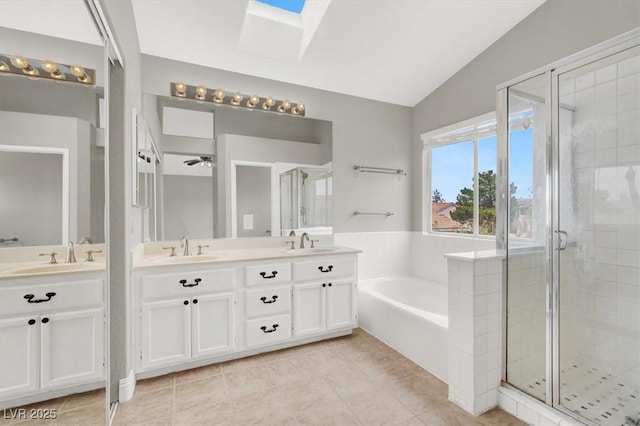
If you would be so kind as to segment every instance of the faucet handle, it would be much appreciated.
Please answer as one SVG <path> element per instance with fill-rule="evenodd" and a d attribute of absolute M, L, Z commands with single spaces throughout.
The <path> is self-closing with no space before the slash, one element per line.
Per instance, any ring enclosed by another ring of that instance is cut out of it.
<path fill-rule="evenodd" d="M 171 246 L 167 247 L 163 247 L 164 250 L 170 250 L 170 255 L 168 256 L 172 257 L 176 256 L 176 252 L 175 251 L 177 247 L 175 246 Z"/>
<path fill-rule="evenodd" d="M 102 253 L 102 250 L 90 250 L 92 249 L 85 251 L 86 256 L 87 254 L 85 261 L 88 262 L 92 262 L 94 261 L 93 254 L 96 253 Z"/>
<path fill-rule="evenodd" d="M 197 245 L 198 248 L 197 255 L 201 255 L 203 254 L 202 252 L 202 248 L 208 248 L 211 246 L 207 245 Z"/>
<path fill-rule="evenodd" d="M 311 244 L 310 248 L 315 248 L 315 247 L 314 243 L 316 242 L 320 242 L 320 240 L 316 239 L 314 240 L 313 238 L 311 241 Z"/>
<path fill-rule="evenodd" d="M 53 264 L 57 264 L 56 255 L 59 253 L 53 252 L 49 253 L 42 253 L 38 255 L 41 256 L 49 256 L 49 262 L 47 263 Z"/>
<path fill-rule="evenodd" d="M 295 249 L 295 241 L 285 241 L 285 244 L 291 244 L 290 248 L 291 250 Z"/>

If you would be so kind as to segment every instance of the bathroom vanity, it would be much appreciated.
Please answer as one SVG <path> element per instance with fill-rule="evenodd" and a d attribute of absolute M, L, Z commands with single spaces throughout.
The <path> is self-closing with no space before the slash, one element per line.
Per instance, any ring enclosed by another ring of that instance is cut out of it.
<path fill-rule="evenodd" d="M 134 350 L 137 377 L 150 377 L 168 372 L 246 356 L 351 333 L 357 325 L 356 295 L 357 275 L 357 250 L 338 247 L 288 250 L 277 247 L 226 249 L 200 255 L 170 257 L 166 254 L 144 257 L 134 264 L 133 276 L 132 315 L 134 322 Z"/>
<path fill-rule="evenodd" d="M 40 262 L 21 262 L 14 264 L 4 264 L 0 276 L 0 370 L 0 397 L 2 408 L 104 387 L 105 373 L 105 308 L 106 290 L 104 282 L 104 263 L 44 264 Z"/>

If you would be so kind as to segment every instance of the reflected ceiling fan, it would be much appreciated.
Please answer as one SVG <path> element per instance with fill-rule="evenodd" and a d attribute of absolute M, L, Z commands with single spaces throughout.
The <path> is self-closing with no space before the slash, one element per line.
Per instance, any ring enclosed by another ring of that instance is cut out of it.
<path fill-rule="evenodd" d="M 206 166 L 210 168 L 214 166 L 215 166 L 214 160 L 214 156 L 201 156 L 198 158 L 189 160 L 185 160 L 184 163 L 185 164 L 189 166 L 193 166 L 198 164 L 202 167 Z"/>

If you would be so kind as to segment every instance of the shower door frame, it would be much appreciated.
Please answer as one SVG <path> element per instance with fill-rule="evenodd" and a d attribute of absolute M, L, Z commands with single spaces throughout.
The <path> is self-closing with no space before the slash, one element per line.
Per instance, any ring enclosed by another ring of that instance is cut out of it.
<path fill-rule="evenodd" d="M 599 425 L 560 405 L 560 376 L 559 293 L 560 287 L 559 254 L 555 237 L 559 230 L 559 165 L 559 92 L 558 81 L 560 75 L 640 45 L 640 27 L 548 65 L 540 68 L 497 86 L 496 110 L 497 128 L 497 185 L 496 210 L 503 213 L 496 216 L 496 239 L 497 249 L 505 252 L 503 283 L 502 385 L 525 392 L 507 381 L 507 324 L 508 260 L 509 176 L 508 172 L 509 156 L 509 88 L 529 79 L 544 75 L 546 80 L 545 98 L 549 103 L 545 106 L 546 160 L 546 236 L 547 241 L 545 252 L 550 268 L 546 284 L 546 385 L 545 404 L 563 413 L 588 425 Z M 528 394 L 531 399 L 540 400 Z"/>

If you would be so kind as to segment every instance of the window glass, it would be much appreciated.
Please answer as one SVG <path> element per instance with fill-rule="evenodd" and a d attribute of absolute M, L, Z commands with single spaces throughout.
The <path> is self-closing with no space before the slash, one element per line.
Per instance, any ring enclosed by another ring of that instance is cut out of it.
<path fill-rule="evenodd" d="M 431 231 L 436 232 L 473 234 L 474 198 L 474 141 L 470 140 L 431 148 Z"/>
<path fill-rule="evenodd" d="M 478 204 L 478 233 L 481 235 L 495 235 L 496 215 L 496 177 L 497 155 L 497 135 L 490 136 L 478 139 L 478 189 L 479 193 Z"/>

